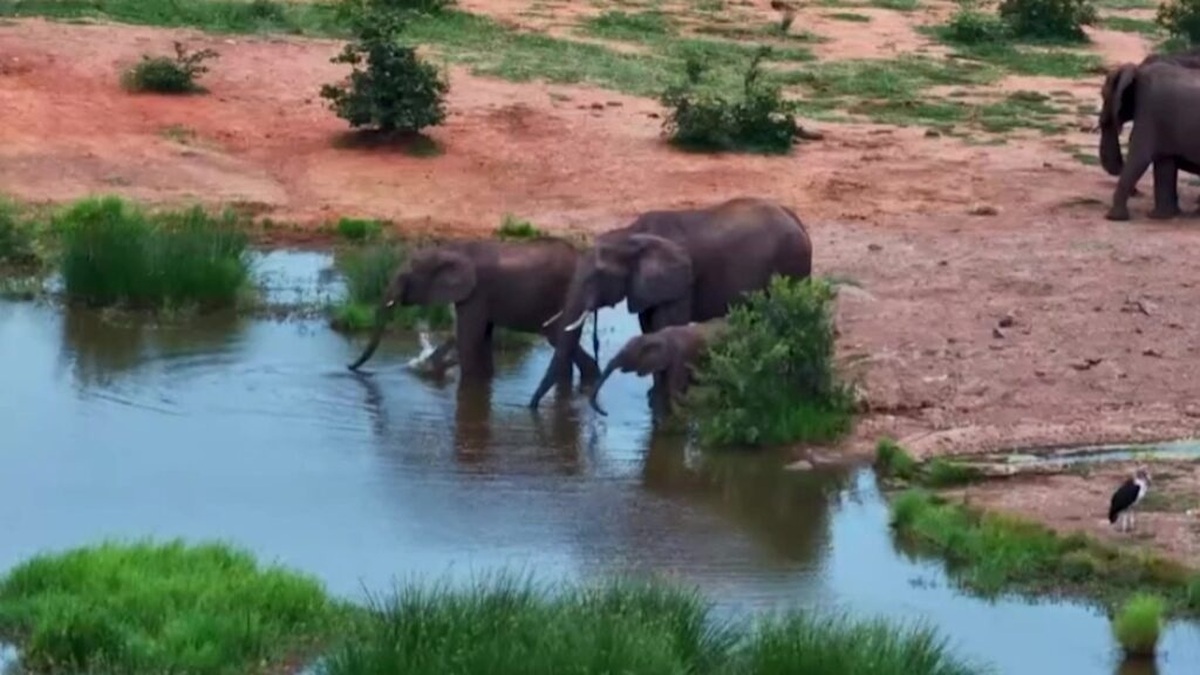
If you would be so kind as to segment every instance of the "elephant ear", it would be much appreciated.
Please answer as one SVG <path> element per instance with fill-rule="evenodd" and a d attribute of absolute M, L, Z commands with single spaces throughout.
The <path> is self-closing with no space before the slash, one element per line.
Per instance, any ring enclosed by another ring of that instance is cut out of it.
<path fill-rule="evenodd" d="M 1102 90 L 1104 112 L 1100 123 L 1119 129 L 1124 121 L 1132 119 L 1134 111 L 1136 89 L 1131 90 L 1130 87 L 1135 81 L 1137 66 L 1131 63 L 1125 63 L 1107 76 Z"/>
<path fill-rule="evenodd" d="M 693 267 L 688 255 L 681 246 L 665 238 L 653 235 L 639 234 L 630 237 L 630 243 L 635 249 L 627 292 L 627 302 L 630 312 L 639 313 L 657 305 L 680 299 L 691 293 L 694 277 Z"/>
<path fill-rule="evenodd" d="M 445 252 L 440 255 L 429 282 L 429 292 L 428 301 L 432 304 L 458 303 L 464 300 L 473 292 L 477 281 L 475 265 L 467 256 L 457 252 Z"/>

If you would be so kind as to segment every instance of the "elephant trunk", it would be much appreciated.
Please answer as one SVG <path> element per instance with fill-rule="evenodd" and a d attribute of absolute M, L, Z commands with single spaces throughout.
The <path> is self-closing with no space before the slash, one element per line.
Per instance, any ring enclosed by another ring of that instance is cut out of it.
<path fill-rule="evenodd" d="M 1099 155 L 1102 166 L 1107 173 L 1112 176 L 1117 176 L 1121 174 L 1123 167 L 1123 158 L 1119 139 L 1120 127 L 1107 122 L 1101 126 L 1101 135 L 1099 151 Z"/>
<path fill-rule="evenodd" d="M 607 412 L 600 406 L 597 399 L 600 389 L 608 378 L 617 367 L 617 358 L 613 358 L 606 366 L 600 378 L 593 389 L 589 397 L 589 402 L 592 408 L 598 413 L 607 417 Z"/>
<path fill-rule="evenodd" d="M 376 320 L 370 340 L 359 358 L 347 367 L 354 372 L 373 355 L 380 343 L 389 318 L 391 309 L 403 289 L 398 287 L 395 297 L 389 297 L 386 293 L 376 311 Z"/>
<path fill-rule="evenodd" d="M 579 344 L 582 332 L 579 328 L 591 308 L 590 303 L 579 290 L 579 281 L 574 281 L 563 312 L 558 319 L 564 323 L 569 320 L 574 322 L 557 332 L 554 354 L 542 378 L 529 403 L 529 408 L 537 408 L 541 400 L 553 385 L 557 376 L 570 376 L 572 364 L 571 355 Z"/>

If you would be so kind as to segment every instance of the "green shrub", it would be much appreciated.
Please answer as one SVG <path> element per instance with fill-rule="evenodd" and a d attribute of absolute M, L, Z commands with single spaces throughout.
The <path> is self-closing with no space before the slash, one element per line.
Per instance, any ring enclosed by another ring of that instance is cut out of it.
<path fill-rule="evenodd" d="M 972 9 L 960 9 L 954 14 L 949 22 L 940 31 L 942 38 L 949 42 L 970 46 L 977 46 L 987 44 L 1002 44 L 1007 42 L 1012 38 L 1010 25 L 997 16 L 985 13 Z"/>
<path fill-rule="evenodd" d="M 501 224 L 494 232 L 494 236 L 500 239 L 515 240 L 520 240 L 535 239 L 545 237 L 545 233 L 528 221 L 518 219 L 510 214 L 506 214 Z"/>
<path fill-rule="evenodd" d="M 711 348 L 698 370 L 697 402 L 701 440 L 708 444 L 774 445 L 799 441 L 817 442 L 833 440 L 849 430 L 855 401 L 850 388 L 841 382 L 834 363 L 835 340 L 831 309 L 834 291 L 828 283 L 812 278 L 799 280 L 774 275 L 766 289 L 747 294 L 745 302 L 732 307 L 728 316 L 729 328 Z"/>
<path fill-rule="evenodd" d="M 889 438 L 884 438 L 877 442 L 875 460 L 874 465 L 878 473 L 886 477 L 895 477 L 905 480 L 911 480 L 916 476 L 918 469 L 918 464 L 905 449 Z"/>
<path fill-rule="evenodd" d="M 330 602 L 318 581 L 282 569 L 260 567 L 248 553 L 219 544 L 186 545 L 177 541 L 166 543 L 103 544 L 35 557 L 13 568 L 0 584 L 0 631 L 9 636 L 20 636 L 23 666 L 31 672 L 118 672 L 133 675 L 181 671 L 197 675 L 246 673 L 308 651 L 331 636 L 343 611 Z"/>
<path fill-rule="evenodd" d="M 918 674 L 965 675 L 981 672 L 979 667 L 961 660 L 952 653 L 945 640 L 928 627 L 902 628 L 881 620 L 852 621 L 837 615 L 826 617 L 792 613 L 779 620 L 768 622 L 752 636 L 741 652 L 737 672 L 756 675 L 788 675 L 802 673 L 873 675 L 914 675 Z"/>
<path fill-rule="evenodd" d="M 975 468 L 954 463 L 938 456 L 929 462 L 924 471 L 924 482 L 933 487 L 945 488 L 961 485 L 972 482 L 979 477 L 979 473 Z"/>
<path fill-rule="evenodd" d="M 347 292 L 343 301 L 332 308 L 331 323 L 336 329 L 349 331 L 366 330 L 375 325 L 377 307 L 390 280 L 405 258 L 403 248 L 389 242 L 341 252 L 335 257 L 335 264 L 341 273 Z M 444 328 L 453 324 L 453 313 L 450 305 L 431 307 L 397 305 L 393 310 L 391 320 L 404 328 L 411 328 L 423 323 L 434 329 Z"/>
<path fill-rule="evenodd" d="M 383 225 L 379 220 L 366 219 L 342 218 L 337 223 L 336 230 L 341 237 L 353 242 L 362 242 L 375 239 L 382 233 Z"/>
<path fill-rule="evenodd" d="M 779 86 L 762 81 L 761 60 L 771 52 L 764 46 L 754 56 L 744 78 L 742 96 L 737 100 L 730 100 L 723 95 L 704 88 L 701 79 L 706 68 L 701 60 L 689 57 L 686 62 L 686 81 L 684 85 L 669 87 L 659 100 L 668 111 L 663 123 L 664 131 L 672 144 L 682 148 L 698 151 L 744 151 L 768 154 L 782 154 L 790 152 L 794 142 L 800 133 L 790 103 L 784 100 Z"/>
<path fill-rule="evenodd" d="M 34 232 L 31 224 L 22 220 L 17 205 L 0 197 L 0 265 L 7 265 L 24 266 L 36 264 L 39 260 L 35 249 Z"/>
<path fill-rule="evenodd" d="M 329 101 L 331 109 L 354 128 L 370 127 L 382 132 L 416 133 L 427 127 L 441 124 L 445 118 L 444 98 L 449 86 L 436 67 L 421 60 L 413 47 L 401 44 L 399 38 L 403 25 L 401 15 L 388 12 L 372 12 L 357 20 L 356 40 L 347 45 L 331 62 L 351 64 L 352 71 L 348 79 L 340 83 L 323 85 L 319 95 Z"/>
<path fill-rule="evenodd" d="M 1115 637 L 1127 655 L 1136 657 L 1151 656 L 1155 654 L 1162 629 L 1165 604 L 1162 598 L 1149 594 L 1139 593 L 1130 598 L 1120 609 L 1113 619 L 1112 628 Z"/>
<path fill-rule="evenodd" d="M 1200 44 L 1200 0 L 1167 0 L 1159 5 L 1156 15 L 1155 21 L 1161 27 L 1176 41 L 1192 45 Z"/>
<path fill-rule="evenodd" d="M 59 267 L 67 295 L 95 306 L 125 305 L 134 308 L 152 308 L 194 306 L 205 308 L 232 305 L 250 276 L 246 237 L 232 212 L 215 219 L 198 207 L 183 211 L 149 214 L 112 196 L 81 200 L 53 217 L 52 228 L 61 241 Z"/>
<path fill-rule="evenodd" d="M 196 78 L 208 71 L 208 67 L 202 64 L 204 60 L 218 57 L 218 53 L 210 48 L 189 54 L 181 42 L 174 41 L 175 57 L 143 55 L 142 60 L 126 71 L 122 78 L 123 85 L 130 91 L 170 94 L 193 93 L 205 91 L 196 82 Z"/>
<path fill-rule="evenodd" d="M 1014 36 L 1021 39 L 1056 42 L 1083 42 L 1088 39 L 1081 27 L 1085 25 L 1093 25 L 1098 19 L 1097 11 L 1091 0 L 1002 0 L 999 5 L 999 15 L 1011 28 Z"/>
<path fill-rule="evenodd" d="M 1189 608 L 1195 612 L 1200 613 L 1200 573 L 1193 576 L 1188 585 L 1187 594 L 1187 603 Z"/>

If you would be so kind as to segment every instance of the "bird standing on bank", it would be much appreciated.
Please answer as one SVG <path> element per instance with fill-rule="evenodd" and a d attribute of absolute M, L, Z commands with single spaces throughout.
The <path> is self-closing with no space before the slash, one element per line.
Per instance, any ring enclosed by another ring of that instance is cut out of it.
<path fill-rule="evenodd" d="M 1124 527 L 1119 529 L 1127 531 L 1133 527 L 1134 516 L 1133 507 L 1143 499 L 1148 491 L 1150 479 L 1148 472 L 1140 467 L 1131 478 L 1127 480 L 1112 494 L 1108 516 L 1110 524 L 1116 524 L 1120 518 Z"/>

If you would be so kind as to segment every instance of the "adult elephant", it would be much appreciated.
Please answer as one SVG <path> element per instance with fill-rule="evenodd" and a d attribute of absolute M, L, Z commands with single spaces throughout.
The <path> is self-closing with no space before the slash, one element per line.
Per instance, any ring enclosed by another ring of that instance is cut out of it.
<path fill-rule="evenodd" d="M 589 398 L 589 403 L 600 415 L 607 415 L 597 400 L 600 389 L 614 371 L 628 373 L 633 372 L 640 376 L 662 373 L 665 388 L 652 392 L 652 407 L 655 412 L 670 413 L 674 401 L 684 397 L 694 378 L 693 368 L 729 325 L 726 316 L 703 322 L 694 322 L 684 325 L 668 326 L 652 333 L 632 337 L 606 365 Z"/>
<path fill-rule="evenodd" d="M 1125 123 L 1133 120 L 1137 96 L 1137 74 L 1141 68 L 1154 63 L 1166 63 L 1193 70 L 1200 69 L 1200 47 L 1176 54 L 1150 54 L 1138 65 L 1127 63 L 1109 72 L 1102 86 L 1102 105 L 1099 115 L 1098 125 L 1101 131 L 1098 153 L 1101 165 L 1109 175 L 1119 176 L 1124 166 L 1119 137 Z M 1159 218 L 1168 218 L 1179 214 L 1177 182 L 1177 171 L 1181 170 L 1200 176 L 1200 166 L 1178 155 L 1171 160 L 1161 159 L 1154 164 L 1155 205 L 1150 217 Z M 1139 193 L 1135 185 L 1130 192 L 1131 196 Z"/>
<path fill-rule="evenodd" d="M 569 367 L 568 358 L 580 344 L 580 327 L 587 313 L 625 301 L 631 314 L 636 312 L 643 335 L 668 326 L 707 320 L 726 315 L 731 304 L 750 291 L 765 289 L 772 274 L 804 279 L 812 273 L 812 245 L 805 227 L 793 211 L 771 200 L 741 197 L 704 208 L 646 211 L 626 226 L 600 234 L 578 263 L 561 313 L 569 322 L 557 342 L 555 353 L 529 404 L 535 409 L 558 375 Z M 655 375 L 655 387 L 662 387 L 662 375 Z"/>
<path fill-rule="evenodd" d="M 377 311 L 373 335 L 361 355 L 349 368 L 355 371 L 372 356 L 378 346 L 391 311 L 397 305 L 435 305 L 453 303 L 455 310 L 455 335 L 437 348 L 431 358 L 437 363 L 452 349 L 457 349 L 461 379 L 484 379 L 494 374 L 492 333 L 497 326 L 517 331 L 542 334 L 552 345 L 557 344 L 564 320 L 556 315 L 564 302 L 580 256 L 578 250 L 568 242 L 553 237 L 518 242 L 489 240 L 455 242 L 416 251 L 390 280 Z M 571 362 L 578 367 L 583 381 L 594 381 L 600 372 L 595 360 L 576 344 L 569 351 Z M 568 367 L 563 373 L 568 383 L 573 372 Z"/>
<path fill-rule="evenodd" d="M 1129 95 L 1132 105 L 1133 129 L 1130 136 L 1128 157 L 1121 169 L 1110 210 L 1105 216 L 1110 220 L 1129 220 L 1127 202 L 1137 182 L 1151 165 L 1155 164 L 1155 207 L 1152 217 L 1163 218 L 1179 214 L 1175 182 L 1178 167 L 1193 171 L 1200 163 L 1200 118 L 1188 112 L 1200 106 L 1200 70 L 1184 68 L 1165 60 L 1138 66 L 1127 65 L 1118 70 L 1112 95 L 1115 100 L 1122 101 Z"/>

